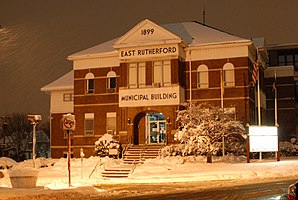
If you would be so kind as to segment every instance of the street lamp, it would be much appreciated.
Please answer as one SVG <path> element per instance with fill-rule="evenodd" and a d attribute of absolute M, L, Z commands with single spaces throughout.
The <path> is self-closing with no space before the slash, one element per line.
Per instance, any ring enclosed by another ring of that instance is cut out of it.
<path fill-rule="evenodd" d="M 42 120 L 41 115 L 29 115 L 28 114 L 27 119 L 30 121 L 33 126 L 33 145 L 32 149 L 33 165 L 34 169 L 36 166 L 35 159 L 36 155 L 35 153 L 36 137 L 36 126 L 38 123 L 38 122 Z"/>

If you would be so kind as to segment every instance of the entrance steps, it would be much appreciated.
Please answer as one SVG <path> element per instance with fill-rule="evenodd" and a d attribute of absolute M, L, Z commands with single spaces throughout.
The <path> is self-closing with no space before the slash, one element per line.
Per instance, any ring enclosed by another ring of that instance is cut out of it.
<path fill-rule="evenodd" d="M 132 145 L 134 146 L 129 146 L 122 156 L 122 162 L 117 165 L 113 166 L 109 166 L 105 167 L 103 171 L 101 172 L 101 176 L 105 178 L 127 178 L 134 170 L 136 166 L 136 164 L 142 164 L 147 159 L 153 159 L 159 156 L 159 153 L 160 149 L 164 147 L 166 145 Z"/>
<path fill-rule="evenodd" d="M 133 168 L 133 165 L 128 165 L 122 164 L 124 165 L 117 166 L 107 167 L 101 172 L 101 176 L 107 178 L 127 178 L 128 176 L 131 172 Z"/>
<path fill-rule="evenodd" d="M 142 164 L 147 159 L 153 159 L 159 156 L 159 150 L 165 146 L 164 144 L 161 145 L 137 145 L 129 146 L 122 156 L 123 160 L 123 163 L 128 164 Z"/>

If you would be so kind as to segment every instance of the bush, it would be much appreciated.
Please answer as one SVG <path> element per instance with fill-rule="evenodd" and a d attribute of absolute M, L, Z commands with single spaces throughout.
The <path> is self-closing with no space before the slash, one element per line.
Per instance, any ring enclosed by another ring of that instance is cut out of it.
<path fill-rule="evenodd" d="M 116 157 L 120 156 L 121 152 L 121 146 L 119 142 L 113 138 L 113 135 L 109 134 L 105 134 L 95 142 L 95 153 L 97 156 L 104 157 L 108 156 L 111 157 Z M 117 149 L 118 153 L 118 155 L 110 155 L 109 153 L 109 149 Z"/>
<path fill-rule="evenodd" d="M 161 151 L 161 156 L 165 157 L 168 156 L 192 156 L 190 155 L 198 156 L 196 155 L 206 156 L 207 153 L 206 148 L 206 144 L 201 144 L 196 146 L 192 146 L 181 144 L 177 144 L 179 145 L 172 145 L 164 147 Z M 246 144 L 242 141 L 227 141 L 225 144 L 225 153 L 228 155 L 232 155 L 237 156 L 246 155 Z M 298 156 L 298 140 L 295 138 L 293 138 L 289 141 L 284 141 L 279 143 L 280 145 L 280 155 L 283 156 Z M 212 154 L 218 156 L 222 155 L 222 143 L 220 142 L 215 142 L 212 148 L 213 149 Z M 273 157 L 275 156 L 275 152 L 263 152 L 262 155 L 264 158 Z M 254 152 L 250 153 L 251 158 L 255 159 L 259 158 L 259 152 Z"/>

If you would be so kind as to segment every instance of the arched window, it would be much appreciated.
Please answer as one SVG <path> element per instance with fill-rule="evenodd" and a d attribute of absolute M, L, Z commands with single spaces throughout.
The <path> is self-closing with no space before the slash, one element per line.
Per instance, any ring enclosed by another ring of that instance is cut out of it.
<path fill-rule="evenodd" d="M 87 73 L 85 77 L 85 81 L 86 85 L 85 84 L 86 88 L 86 94 L 93 94 L 94 92 L 94 74 L 92 73 Z"/>
<path fill-rule="evenodd" d="M 223 67 L 223 76 L 224 86 L 231 87 L 231 86 L 235 86 L 235 78 L 234 65 L 231 63 L 226 63 Z"/>
<path fill-rule="evenodd" d="M 202 64 L 203 65 L 200 65 L 197 69 L 197 87 L 200 88 L 208 88 L 209 86 L 208 68 L 207 66 Z"/>
<path fill-rule="evenodd" d="M 107 74 L 107 92 L 115 92 L 116 84 L 116 73 L 113 71 L 109 71 Z"/>

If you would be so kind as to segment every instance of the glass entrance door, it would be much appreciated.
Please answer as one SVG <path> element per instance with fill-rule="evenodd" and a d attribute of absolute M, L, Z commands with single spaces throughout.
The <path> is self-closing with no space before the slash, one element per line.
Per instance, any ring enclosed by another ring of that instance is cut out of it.
<path fill-rule="evenodd" d="M 147 134 L 148 142 L 146 143 L 152 144 L 156 144 L 165 143 L 166 141 L 166 121 L 161 113 L 152 113 L 147 116 Z"/>

